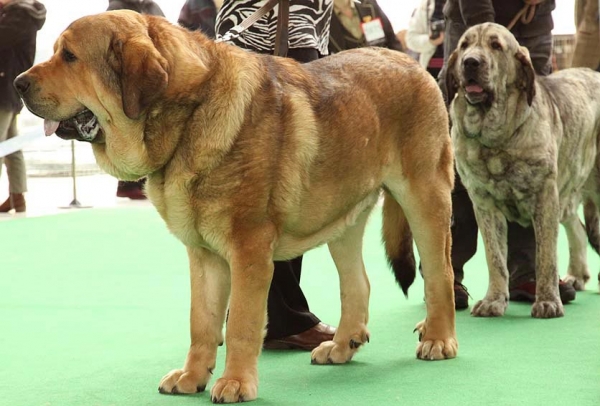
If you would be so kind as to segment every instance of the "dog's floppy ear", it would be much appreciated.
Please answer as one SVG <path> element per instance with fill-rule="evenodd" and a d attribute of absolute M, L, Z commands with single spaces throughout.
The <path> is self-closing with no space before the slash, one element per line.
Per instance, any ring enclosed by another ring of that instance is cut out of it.
<path fill-rule="evenodd" d="M 123 109 L 128 118 L 135 119 L 139 118 L 145 111 L 163 92 L 166 88 L 168 83 L 168 65 L 166 60 L 159 52 L 148 35 L 145 33 L 129 37 L 119 36 L 113 39 L 111 46 L 115 59 L 114 68 L 120 80 Z"/>
<path fill-rule="evenodd" d="M 455 65 L 458 58 L 458 52 L 455 50 L 450 56 L 447 62 L 445 76 L 445 86 L 447 98 L 447 104 L 450 105 L 453 100 L 458 89 L 458 84 L 457 80 L 455 76 Z"/>
<path fill-rule="evenodd" d="M 515 58 L 520 62 L 521 67 L 521 71 L 518 75 L 521 79 L 520 87 L 526 91 L 527 97 L 527 102 L 530 107 L 532 104 L 533 98 L 535 95 L 535 71 L 532 64 L 527 48 L 520 46 L 519 51 L 515 54 Z"/>

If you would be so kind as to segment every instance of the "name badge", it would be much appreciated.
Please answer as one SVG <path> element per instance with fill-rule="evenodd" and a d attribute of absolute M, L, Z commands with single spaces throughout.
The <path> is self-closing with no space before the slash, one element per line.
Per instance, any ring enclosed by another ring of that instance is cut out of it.
<path fill-rule="evenodd" d="M 364 34 L 365 39 L 368 44 L 381 43 L 385 36 L 382 23 L 380 18 L 376 18 L 366 22 L 361 23 L 361 28 Z"/>

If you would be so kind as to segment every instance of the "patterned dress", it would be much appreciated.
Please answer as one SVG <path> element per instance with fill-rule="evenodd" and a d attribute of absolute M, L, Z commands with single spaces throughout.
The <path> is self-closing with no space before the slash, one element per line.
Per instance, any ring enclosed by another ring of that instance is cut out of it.
<path fill-rule="evenodd" d="M 318 50 L 321 55 L 327 55 L 333 0 L 290 0 L 289 30 L 289 48 L 313 48 Z M 272 53 L 274 49 L 277 19 L 278 5 L 275 8 L 236 38 L 229 41 L 231 43 L 242 48 L 250 49 L 266 53 Z M 218 39 L 266 3 L 267 0 L 225 0 L 217 16 L 216 29 Z"/>

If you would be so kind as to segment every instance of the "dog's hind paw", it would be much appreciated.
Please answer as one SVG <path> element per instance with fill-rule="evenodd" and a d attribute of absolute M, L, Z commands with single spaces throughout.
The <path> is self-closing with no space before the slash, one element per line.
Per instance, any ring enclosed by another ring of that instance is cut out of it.
<path fill-rule="evenodd" d="M 170 372 L 162 378 L 158 389 L 161 394 L 191 394 L 204 391 L 212 371 L 207 371 L 204 377 L 199 375 L 199 374 L 181 369 L 177 369 Z"/>
<path fill-rule="evenodd" d="M 425 320 L 418 323 L 414 331 L 419 333 L 419 342 L 416 351 L 416 355 L 418 359 L 427 360 L 440 360 L 454 358 L 456 357 L 458 350 L 458 343 L 455 337 L 441 338 L 427 337 L 427 321 Z"/>
<path fill-rule="evenodd" d="M 370 336 L 365 327 L 361 333 L 352 335 L 348 340 L 341 339 L 341 344 L 335 341 L 325 341 L 312 351 L 311 356 L 311 364 L 341 364 L 350 361 L 359 348 L 370 340 Z"/>
<path fill-rule="evenodd" d="M 478 317 L 498 317 L 503 316 L 505 312 L 508 305 L 506 298 L 502 298 L 500 299 L 492 300 L 484 299 L 477 302 L 473 307 L 471 311 L 471 315 Z"/>
<path fill-rule="evenodd" d="M 556 300 L 536 300 L 532 306 L 531 315 L 535 318 L 555 318 L 564 316 L 564 311 L 562 303 L 559 298 Z"/>
<path fill-rule="evenodd" d="M 579 277 L 572 275 L 569 274 L 563 278 L 563 281 L 568 284 L 572 286 L 577 291 L 581 291 L 585 290 L 585 285 L 590 278 L 589 275 L 584 275 L 583 277 Z"/>

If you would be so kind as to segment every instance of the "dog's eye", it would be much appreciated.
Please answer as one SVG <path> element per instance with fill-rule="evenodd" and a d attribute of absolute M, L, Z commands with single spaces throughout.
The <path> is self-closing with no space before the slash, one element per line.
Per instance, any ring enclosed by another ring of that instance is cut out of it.
<path fill-rule="evenodd" d="M 62 54 L 63 59 L 67 62 L 73 62 L 77 60 L 77 58 L 73 53 L 66 49 L 63 49 Z"/>
<path fill-rule="evenodd" d="M 502 45 L 497 41 L 492 41 L 491 44 L 492 49 L 500 51 L 502 51 Z"/>
<path fill-rule="evenodd" d="M 469 44 L 468 43 L 467 41 L 463 41 L 460 46 L 461 49 L 463 50 L 467 48 Z"/>

